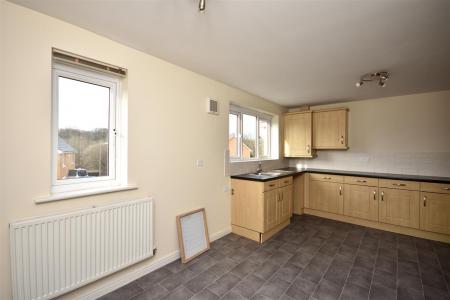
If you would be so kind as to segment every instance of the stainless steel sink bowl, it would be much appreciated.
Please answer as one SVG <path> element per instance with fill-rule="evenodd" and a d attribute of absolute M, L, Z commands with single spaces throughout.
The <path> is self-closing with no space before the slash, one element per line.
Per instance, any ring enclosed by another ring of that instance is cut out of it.
<path fill-rule="evenodd" d="M 269 177 L 274 177 L 282 175 L 284 173 L 280 172 L 268 171 L 269 172 L 253 173 L 248 174 L 254 176 Z"/>

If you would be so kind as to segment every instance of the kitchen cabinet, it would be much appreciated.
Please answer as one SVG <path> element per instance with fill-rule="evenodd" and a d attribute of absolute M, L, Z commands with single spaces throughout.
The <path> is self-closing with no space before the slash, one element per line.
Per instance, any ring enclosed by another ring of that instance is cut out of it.
<path fill-rule="evenodd" d="M 264 193 L 264 205 L 265 205 L 264 209 L 265 213 L 264 218 L 264 230 L 263 232 L 267 231 L 274 227 L 278 224 L 278 215 L 279 197 L 279 193 L 278 188 L 274 190 L 268 191 Z"/>
<path fill-rule="evenodd" d="M 347 149 L 347 114 L 348 110 L 345 108 L 337 108 L 333 109 L 313 111 L 312 115 L 313 149 Z"/>
<path fill-rule="evenodd" d="M 293 177 L 287 177 L 263 182 L 236 179 L 232 179 L 231 214 L 233 232 L 259 242 L 262 242 L 266 240 L 289 224 L 292 213 Z"/>
<path fill-rule="evenodd" d="M 422 192 L 421 195 L 420 214 L 421 218 L 420 223 L 420 229 L 428 231 L 446 234 L 450 234 L 450 194 L 444 193 L 438 193 Z"/>
<path fill-rule="evenodd" d="M 371 186 L 359 184 L 344 184 L 344 215 L 352 217 L 375 221 L 378 221 L 378 211 L 379 207 L 378 202 L 378 186 Z M 360 179 L 361 181 L 364 179 Z"/>
<path fill-rule="evenodd" d="M 329 176 L 322 174 L 311 174 L 311 179 L 309 185 L 309 200 L 305 207 L 321 211 L 337 214 L 343 214 L 343 184 L 339 182 L 334 182 L 330 181 L 336 176 Z M 318 177 L 314 175 L 321 175 L 322 181 L 313 179 Z"/>
<path fill-rule="evenodd" d="M 303 112 L 287 113 L 284 117 L 284 157 L 312 157 L 312 111 L 305 111 Z"/>
<path fill-rule="evenodd" d="M 379 221 L 384 223 L 414 228 L 419 228 L 420 219 L 419 204 L 419 200 L 420 192 L 415 190 L 397 189 L 380 187 L 379 216 Z M 381 186 L 381 179 L 380 184 Z"/>
<path fill-rule="evenodd" d="M 307 176 L 306 174 L 302 174 L 302 175 L 295 176 L 293 182 L 293 198 L 292 213 L 297 214 L 303 214 L 303 210 L 305 201 L 305 180 Z"/>
<path fill-rule="evenodd" d="M 289 185 L 279 188 L 279 197 L 277 205 L 278 205 L 277 212 L 278 214 L 277 219 L 277 223 L 279 224 L 289 220 L 292 215 L 292 202 L 293 186 Z"/>

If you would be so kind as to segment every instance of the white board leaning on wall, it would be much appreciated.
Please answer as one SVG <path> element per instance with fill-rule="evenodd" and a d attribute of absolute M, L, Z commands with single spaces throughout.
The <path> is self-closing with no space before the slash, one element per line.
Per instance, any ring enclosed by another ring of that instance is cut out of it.
<path fill-rule="evenodd" d="M 184 264 L 210 249 L 210 244 L 208 231 L 206 217 L 206 213 L 204 208 L 203 208 L 180 215 L 176 217 L 181 260 Z"/>

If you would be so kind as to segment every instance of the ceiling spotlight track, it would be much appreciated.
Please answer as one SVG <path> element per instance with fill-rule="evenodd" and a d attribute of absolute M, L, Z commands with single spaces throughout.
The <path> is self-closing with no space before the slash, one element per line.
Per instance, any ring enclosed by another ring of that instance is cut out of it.
<path fill-rule="evenodd" d="M 356 83 L 356 87 L 361 87 L 365 82 L 378 81 L 378 86 L 380 87 L 384 87 L 386 86 L 386 82 L 391 76 L 390 72 L 384 71 L 379 71 L 381 72 L 369 73 L 365 74 L 360 77 L 360 81 Z"/>
<path fill-rule="evenodd" d="M 199 10 L 200 12 L 204 12 L 206 7 L 206 0 L 199 0 Z"/>

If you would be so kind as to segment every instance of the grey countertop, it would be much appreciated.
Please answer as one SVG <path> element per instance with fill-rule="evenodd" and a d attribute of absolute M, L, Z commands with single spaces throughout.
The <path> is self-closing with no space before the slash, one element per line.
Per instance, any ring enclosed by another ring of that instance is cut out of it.
<path fill-rule="evenodd" d="M 274 176 L 260 176 L 253 174 L 246 174 L 234 175 L 230 177 L 234 179 L 239 179 L 263 182 L 285 177 L 298 175 L 304 173 L 325 173 L 330 174 L 351 176 L 368 177 L 374 178 L 393 179 L 400 180 L 417 181 L 439 183 L 450 183 L 450 177 L 425 176 L 419 175 L 394 174 L 388 173 L 363 172 L 359 171 L 350 171 L 327 169 L 299 169 L 291 167 L 292 168 L 285 168 L 279 169 L 288 172 L 282 172 L 282 174 Z"/>

